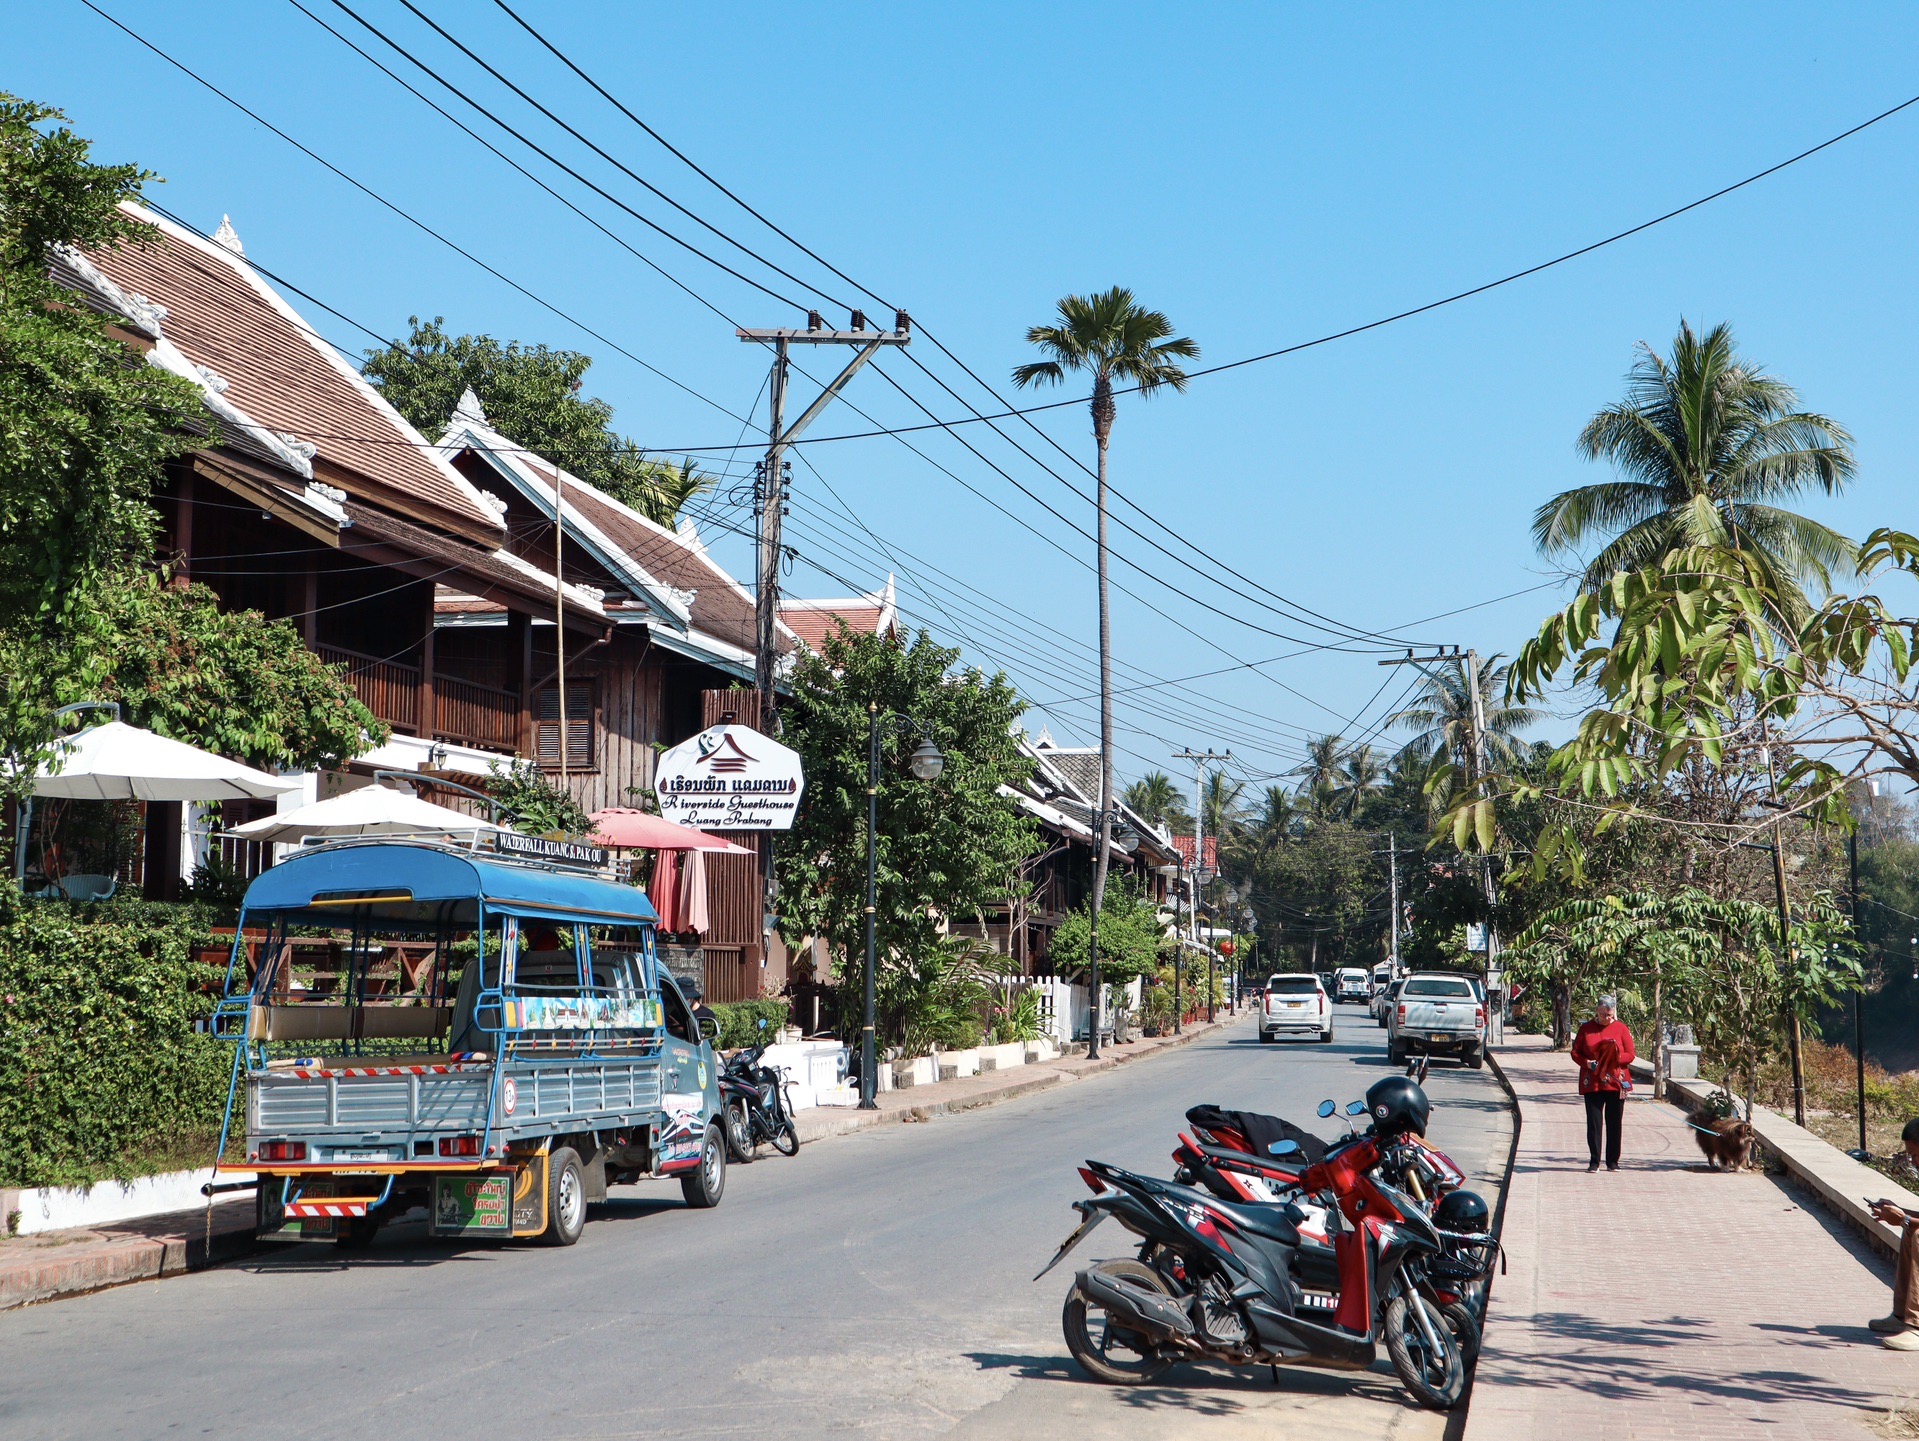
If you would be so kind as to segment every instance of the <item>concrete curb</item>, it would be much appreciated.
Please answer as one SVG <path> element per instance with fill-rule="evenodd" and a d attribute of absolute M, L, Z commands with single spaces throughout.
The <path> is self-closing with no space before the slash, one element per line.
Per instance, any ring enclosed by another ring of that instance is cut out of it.
<path fill-rule="evenodd" d="M 173 1217 L 149 1218 L 146 1229 L 89 1233 L 70 1241 L 31 1246 L 15 1255 L 0 1249 L 0 1311 L 131 1283 L 182 1274 L 258 1253 L 267 1247 L 254 1239 L 251 1204 L 217 1206 L 210 1241 L 201 1213 L 179 1213 Z M 161 1221 L 175 1222 L 171 1228 L 155 1224 Z"/>
<path fill-rule="evenodd" d="M 1487 1046 L 1484 1051 L 1488 1068 L 1494 1075 L 1510 1109 L 1512 1120 L 1511 1135 L 1500 1190 L 1491 1225 L 1493 1235 L 1503 1241 L 1507 1213 L 1512 1191 L 1512 1179 L 1524 1122 L 1523 1109 L 1493 1047 Z M 1470 1423 L 1474 1387 L 1470 1376 L 1469 1383 L 1461 1402 L 1447 1418 L 1443 1441 L 1463 1441 Z M 1493 1317 L 1493 1308 L 1498 1288 L 1499 1267 L 1488 1276 L 1484 1306 L 1480 1316 L 1482 1336 Z M 1519 1037 L 1509 1037 L 1503 1044 L 1510 1045 Z"/>
<path fill-rule="evenodd" d="M 1145 1050 L 1107 1054 L 1092 1062 L 1080 1057 L 1066 1057 L 1031 1068 L 1042 1073 L 957 1095 L 914 1104 L 885 1106 L 876 1112 L 837 1108 L 818 1108 L 800 1113 L 797 1118 L 802 1144 L 888 1125 L 929 1120 L 936 1116 L 981 1108 L 1054 1086 L 1074 1082 L 1119 1066 L 1161 1055 L 1245 1018 L 1231 1017 L 1208 1023 L 1200 1023 Z M 908 1092 L 888 1092 L 887 1097 L 900 1097 Z"/>
<path fill-rule="evenodd" d="M 1775 1112 L 1755 1104 L 1752 1109 L 1752 1124 L 1760 1145 L 1778 1159 L 1791 1177 L 1810 1191 L 1820 1204 L 1889 1257 L 1897 1257 L 1902 1230 L 1874 1219 L 1867 1207 L 1866 1199 L 1886 1199 L 1919 1213 L 1919 1195 L 1849 1156 Z M 1668 1099 L 1677 1093 L 1699 1109 L 1715 1094 L 1731 1094 L 1705 1080 L 1668 1080 Z"/>

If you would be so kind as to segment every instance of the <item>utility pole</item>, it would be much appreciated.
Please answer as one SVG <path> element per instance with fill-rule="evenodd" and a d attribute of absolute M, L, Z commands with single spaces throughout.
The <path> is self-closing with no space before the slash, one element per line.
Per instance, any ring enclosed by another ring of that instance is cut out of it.
<path fill-rule="evenodd" d="M 1210 747 L 1202 753 L 1189 748 L 1173 754 L 1173 759 L 1193 761 L 1195 770 L 1195 819 L 1194 898 L 1191 910 L 1191 939 L 1197 942 L 1198 892 L 1204 867 L 1203 771 L 1207 762 L 1229 760 L 1233 756 L 1229 747 L 1224 753 L 1216 753 Z"/>
<path fill-rule="evenodd" d="M 870 330 L 863 312 L 853 310 L 849 330 L 828 329 L 818 311 L 812 311 L 805 329 L 737 329 L 741 342 L 771 346 L 773 358 L 769 387 L 770 403 L 768 442 L 759 490 L 760 515 L 756 620 L 756 686 L 760 697 L 761 727 L 771 734 L 776 706 L 774 679 L 777 634 L 778 580 L 785 492 L 783 453 L 883 346 L 910 344 L 910 319 L 904 310 L 897 312 L 893 332 Z M 790 346 L 796 345 L 847 345 L 857 347 L 852 360 L 791 425 L 784 424 Z"/>
<path fill-rule="evenodd" d="M 1771 855 L 1779 923 L 1779 955 L 1781 964 L 1790 972 L 1793 964 L 1790 908 L 1786 877 L 1783 824 L 1785 804 L 1779 797 L 1777 774 L 1770 745 L 1768 719 L 1761 714 L 1761 749 L 1767 768 L 1771 795 L 1768 804 L 1773 811 Z M 1788 1035 L 1795 1124 L 1803 1128 L 1805 1123 L 1802 1027 L 1796 1003 L 1788 1012 Z"/>
<path fill-rule="evenodd" d="M 1399 907 L 1396 858 L 1396 836 L 1389 833 L 1389 876 L 1391 915 L 1391 935 L 1389 959 L 1390 969 L 1389 978 L 1397 978 L 1400 969 L 1399 950 Z"/>
<path fill-rule="evenodd" d="M 1488 767 L 1485 744 L 1487 727 L 1480 684 L 1480 659 L 1474 649 L 1462 650 L 1456 645 L 1438 648 L 1431 656 L 1416 656 L 1410 648 L 1404 657 L 1379 661 L 1382 666 L 1413 665 L 1423 670 L 1430 665 L 1449 663 L 1458 665 L 1466 695 L 1468 735 L 1464 749 L 1470 789 L 1477 797 L 1482 791 Z M 1500 982 L 1497 961 L 1499 943 L 1494 914 L 1498 897 L 1491 856 L 1484 856 L 1481 863 L 1482 888 L 1487 906 L 1485 980 L 1488 993 L 1489 1044 L 1503 1043 L 1504 986 Z"/>
<path fill-rule="evenodd" d="M 784 451 L 800 436 L 882 346 L 910 344 L 910 319 L 905 311 L 897 311 L 892 333 L 870 329 L 863 311 L 854 310 L 847 331 L 829 329 L 818 311 L 809 311 L 805 329 L 735 329 L 741 342 L 770 346 L 773 356 L 769 387 L 768 449 L 761 465 L 758 487 L 758 566 L 756 592 L 756 648 L 755 679 L 759 705 L 759 728 L 768 735 L 776 734 L 776 672 L 781 531 L 786 497 Z M 848 345 L 856 347 L 854 356 L 797 419 L 787 426 L 784 419 L 790 348 L 795 345 Z M 769 946 L 774 914 L 774 861 L 772 832 L 767 832 L 759 845 L 762 886 L 763 944 Z"/>

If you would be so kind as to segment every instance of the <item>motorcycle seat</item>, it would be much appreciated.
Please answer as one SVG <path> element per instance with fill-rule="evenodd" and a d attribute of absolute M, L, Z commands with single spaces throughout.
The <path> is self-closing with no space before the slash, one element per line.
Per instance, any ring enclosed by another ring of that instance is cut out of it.
<path fill-rule="evenodd" d="M 1225 1215 L 1238 1227 L 1248 1233 L 1291 1247 L 1299 1247 L 1301 1240 L 1297 1228 L 1283 1213 L 1283 1207 L 1271 1205 L 1233 1203 L 1215 1200 L 1208 1204 Z"/>
<path fill-rule="evenodd" d="M 1298 1157 L 1257 1156 L 1236 1150 L 1197 1143 L 1197 1148 L 1201 1155 L 1227 1168 L 1256 1172 L 1260 1174 L 1297 1180 L 1308 1168 L 1309 1163 Z"/>

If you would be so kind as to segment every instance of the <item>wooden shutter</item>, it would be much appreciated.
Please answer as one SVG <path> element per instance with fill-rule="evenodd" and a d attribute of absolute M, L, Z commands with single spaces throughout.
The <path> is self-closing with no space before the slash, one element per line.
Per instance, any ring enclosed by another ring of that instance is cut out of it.
<path fill-rule="evenodd" d="M 594 724 L 596 708 L 595 683 L 589 679 L 567 685 L 566 764 L 569 772 L 597 769 Z M 559 770 L 560 764 L 559 690 L 555 687 L 538 691 L 535 712 L 535 758 L 542 769 Z"/>

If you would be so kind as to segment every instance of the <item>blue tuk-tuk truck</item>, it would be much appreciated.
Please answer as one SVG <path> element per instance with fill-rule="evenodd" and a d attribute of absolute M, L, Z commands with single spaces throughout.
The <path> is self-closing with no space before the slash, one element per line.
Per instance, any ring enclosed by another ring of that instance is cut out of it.
<path fill-rule="evenodd" d="M 213 1033 L 237 1044 L 222 1141 L 224 1157 L 243 1101 L 245 1148 L 221 1169 L 257 1173 L 258 1235 L 268 1239 L 368 1242 L 384 1221 L 425 1206 L 431 1235 L 572 1244 L 610 1185 L 677 1176 L 690 1206 L 716 1206 L 725 1188 L 725 1158 L 713 1043 L 655 952 L 656 914 L 642 891 L 566 861 L 604 859 L 587 848 L 551 844 L 552 860 L 437 844 L 368 841 L 317 846 L 266 871 L 248 887 Z"/>

